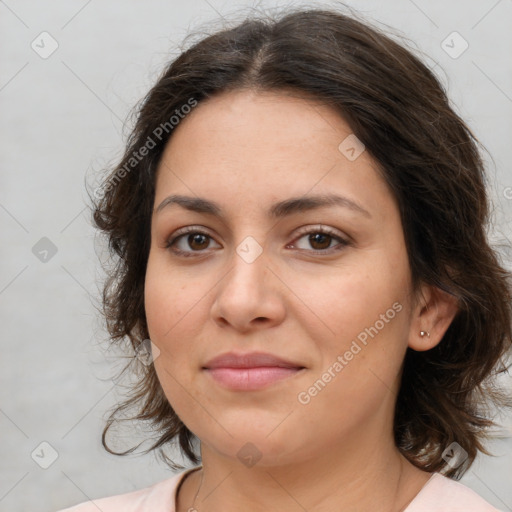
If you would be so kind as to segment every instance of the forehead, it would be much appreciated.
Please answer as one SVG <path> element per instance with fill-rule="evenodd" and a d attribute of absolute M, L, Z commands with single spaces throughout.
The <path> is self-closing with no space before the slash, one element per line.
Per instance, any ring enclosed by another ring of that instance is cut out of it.
<path fill-rule="evenodd" d="M 338 192 L 353 198 L 378 214 L 393 208 L 394 201 L 386 184 L 378 172 L 378 166 L 354 135 L 348 123 L 333 109 L 315 100 L 287 93 L 272 92 L 237 91 L 221 94 L 201 103 L 176 127 L 166 147 L 158 170 L 155 202 L 172 193 L 183 193 L 207 196 L 222 203 L 229 199 L 231 203 L 253 203 L 261 206 L 280 199 L 310 193 L 325 193 Z"/>

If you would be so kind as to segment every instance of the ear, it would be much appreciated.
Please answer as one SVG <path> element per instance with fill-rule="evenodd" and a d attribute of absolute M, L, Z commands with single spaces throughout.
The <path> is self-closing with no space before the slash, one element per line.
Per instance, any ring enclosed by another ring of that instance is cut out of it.
<path fill-rule="evenodd" d="M 408 346 L 412 349 L 418 351 L 426 351 L 436 346 L 442 339 L 445 333 L 459 310 L 457 298 L 442 290 L 437 287 L 430 285 L 423 285 L 419 293 L 420 298 L 417 301 L 412 313 L 409 336 L 409 341 Z M 425 332 L 423 336 L 419 333 Z"/>

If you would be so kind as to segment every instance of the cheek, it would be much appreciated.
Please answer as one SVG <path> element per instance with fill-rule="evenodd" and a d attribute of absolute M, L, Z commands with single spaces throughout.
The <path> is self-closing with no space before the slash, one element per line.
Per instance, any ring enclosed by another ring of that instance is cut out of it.
<path fill-rule="evenodd" d="M 309 337 L 315 341 L 321 364 L 300 390 L 299 411 L 309 418 L 323 418 L 326 437 L 336 437 L 339 424 L 349 430 L 365 424 L 374 413 L 390 402 L 391 391 L 396 386 L 406 348 L 403 327 L 406 322 L 406 306 L 400 298 L 399 291 L 388 278 L 378 280 L 376 274 L 359 274 L 355 272 L 330 282 L 337 294 L 336 299 L 333 292 L 310 296 L 323 321 L 329 326 L 330 331 L 320 322 L 317 332 L 309 331 Z M 311 320 L 304 318 L 304 328 L 311 327 Z"/>
<path fill-rule="evenodd" d="M 343 266 L 337 267 L 334 273 L 332 267 L 323 275 L 307 276 L 295 281 L 294 291 L 298 297 L 306 297 L 305 303 L 309 306 L 300 317 L 302 329 L 315 344 L 321 363 L 321 371 L 332 367 L 341 355 L 343 369 L 338 373 L 332 368 L 333 373 L 339 375 L 324 398 L 333 393 L 332 397 L 341 396 L 347 399 L 346 408 L 358 408 L 356 397 L 372 401 L 379 400 L 386 389 L 378 379 L 391 385 L 399 372 L 404 355 L 407 341 L 404 333 L 407 326 L 407 305 L 404 298 L 409 285 L 407 260 L 403 251 L 397 251 L 392 255 L 388 249 L 374 250 L 363 258 L 358 255 L 344 261 Z"/>
<path fill-rule="evenodd" d="M 304 329 L 316 333 L 315 339 L 338 340 L 346 340 L 353 337 L 366 327 L 370 326 L 378 319 L 380 314 L 384 314 L 399 297 L 400 284 L 398 275 L 390 279 L 392 272 L 382 268 L 371 262 L 367 264 L 359 262 L 345 265 L 334 272 L 331 268 L 324 276 L 320 275 L 302 276 L 300 280 L 295 277 L 293 290 L 306 314 L 301 315 L 301 321 Z"/>
<path fill-rule="evenodd" d="M 177 405 L 176 412 L 180 415 L 181 410 L 180 401 L 184 399 L 183 386 L 187 387 L 191 361 L 195 361 L 193 351 L 194 343 L 191 342 L 199 336 L 198 330 L 200 323 L 197 316 L 200 312 L 201 304 L 196 297 L 193 287 L 189 286 L 175 273 L 170 273 L 169 269 L 157 264 L 149 259 L 145 283 L 145 308 L 149 337 L 160 351 L 159 355 L 154 361 L 156 373 L 168 400 L 172 406 Z"/>
<path fill-rule="evenodd" d="M 160 350 L 159 356 L 154 360 L 154 365 L 157 376 L 168 401 L 180 418 L 186 421 L 183 416 L 187 411 L 187 394 L 183 389 L 188 387 L 189 378 L 187 365 L 190 361 L 191 338 L 197 335 L 194 330 L 197 326 L 197 322 L 193 322 L 193 312 L 197 314 L 197 310 L 191 308 L 190 303 L 194 303 L 191 290 L 176 273 L 169 272 L 169 268 L 150 257 L 146 273 L 144 295 L 146 316 L 149 336 L 152 341 Z"/>
<path fill-rule="evenodd" d="M 178 333 L 197 324 L 197 320 L 193 323 L 194 317 L 200 310 L 200 300 L 205 291 L 201 288 L 192 286 L 187 275 L 173 270 L 160 258 L 150 256 L 146 272 L 144 293 L 145 309 L 150 337 L 158 342 L 167 343 L 166 339 L 175 339 Z"/>
<path fill-rule="evenodd" d="M 179 319 L 184 317 L 185 313 L 183 302 L 176 299 L 175 289 L 167 288 L 164 281 L 160 279 L 147 279 L 145 289 L 145 307 L 146 315 L 150 337 L 161 340 L 173 331 Z"/>

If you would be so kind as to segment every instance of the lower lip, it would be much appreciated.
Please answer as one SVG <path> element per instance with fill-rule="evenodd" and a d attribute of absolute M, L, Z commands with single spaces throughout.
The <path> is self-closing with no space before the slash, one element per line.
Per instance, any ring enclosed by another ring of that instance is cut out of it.
<path fill-rule="evenodd" d="M 302 368 L 264 367 L 257 367 L 253 368 L 223 368 L 205 369 L 212 377 L 215 381 L 228 388 L 234 390 L 257 390 L 265 387 L 269 385 L 298 374 L 304 369 Z"/>

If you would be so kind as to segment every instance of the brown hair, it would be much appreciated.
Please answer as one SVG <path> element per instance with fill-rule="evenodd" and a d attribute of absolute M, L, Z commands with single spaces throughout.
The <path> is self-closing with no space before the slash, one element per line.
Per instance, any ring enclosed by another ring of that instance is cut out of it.
<path fill-rule="evenodd" d="M 488 453 L 482 443 L 492 425 L 487 406 L 511 406 L 495 382 L 512 342 L 512 320 L 510 274 L 501 266 L 494 249 L 488 243 L 485 230 L 490 216 L 484 171 L 475 136 L 450 106 L 445 90 L 427 66 L 409 50 L 366 22 L 332 10 L 302 8 L 284 12 L 279 16 L 253 16 L 231 28 L 225 28 L 198 41 L 169 64 L 141 104 L 121 162 L 107 174 L 101 189 L 95 190 L 93 221 L 106 234 L 115 263 L 103 288 L 103 311 L 113 344 L 128 339 L 133 350 L 149 337 L 144 308 L 144 279 L 150 244 L 150 224 L 155 194 L 155 175 L 165 144 L 172 135 L 171 117 L 184 111 L 184 105 L 205 100 L 218 93 L 245 88 L 269 91 L 291 90 L 314 97 L 337 110 L 376 161 L 399 206 L 415 291 L 421 282 L 435 286 L 458 298 L 459 311 L 438 346 L 424 353 L 407 349 L 396 407 L 394 427 L 396 445 L 413 464 L 427 471 L 441 471 L 457 479 L 469 468 L 479 450 Z M 120 412 L 138 405 L 137 415 L 129 419 L 150 422 L 160 436 L 145 453 L 155 449 L 172 468 L 183 468 L 165 456 L 164 446 L 177 438 L 182 451 L 193 464 L 200 460 L 193 447 L 195 435 L 183 424 L 166 399 L 152 364 L 143 365 L 134 360 L 141 377 L 131 390 L 131 397 L 114 408 L 103 431 L 102 444 L 111 454 L 126 455 L 141 445 L 120 453 L 110 450 L 105 437 Z M 464 465 L 446 468 L 442 451 L 455 440 L 469 455 Z M 152 140 L 150 151 L 142 151 Z"/>

